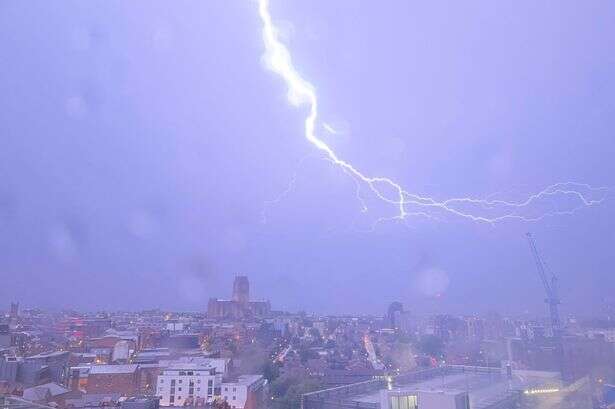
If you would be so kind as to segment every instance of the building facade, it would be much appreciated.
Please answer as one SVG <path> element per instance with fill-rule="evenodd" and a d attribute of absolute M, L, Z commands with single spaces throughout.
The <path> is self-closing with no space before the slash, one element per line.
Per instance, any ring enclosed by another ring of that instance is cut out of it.
<path fill-rule="evenodd" d="M 220 398 L 228 403 L 231 409 L 256 409 L 261 407 L 261 403 L 264 401 L 266 380 L 260 375 L 244 375 L 233 381 L 222 382 L 221 389 Z"/>
<path fill-rule="evenodd" d="M 160 399 L 160 406 L 202 406 L 206 403 L 211 403 L 215 396 L 219 395 L 222 375 L 216 373 L 216 367 L 187 363 L 173 366 L 165 370 L 158 376 L 157 383 L 157 390 L 156 394 Z"/>
<path fill-rule="evenodd" d="M 123 365 L 94 365 L 89 368 L 86 384 L 86 388 L 87 394 L 112 394 L 122 396 L 133 396 L 138 393 L 139 387 L 139 376 L 138 365 L 134 364 L 127 364 Z"/>
<path fill-rule="evenodd" d="M 209 300 L 207 315 L 210 318 L 222 318 L 235 319 L 253 317 L 265 317 L 270 314 L 271 308 L 269 301 L 250 301 L 250 290 L 248 278 L 245 276 L 238 276 L 234 279 L 232 298 L 228 300 L 213 298 Z"/>

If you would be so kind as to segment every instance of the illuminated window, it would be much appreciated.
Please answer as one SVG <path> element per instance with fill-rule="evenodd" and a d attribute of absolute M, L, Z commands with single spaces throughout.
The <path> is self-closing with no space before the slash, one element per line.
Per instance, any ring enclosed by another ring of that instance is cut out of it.
<path fill-rule="evenodd" d="M 391 409 L 418 409 L 417 397 L 414 395 L 407 396 L 391 396 Z"/>

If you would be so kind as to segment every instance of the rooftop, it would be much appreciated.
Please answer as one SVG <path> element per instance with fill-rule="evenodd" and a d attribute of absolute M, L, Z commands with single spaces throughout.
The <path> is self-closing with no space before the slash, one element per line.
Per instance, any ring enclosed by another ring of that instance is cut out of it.
<path fill-rule="evenodd" d="M 28 388 L 23 391 L 23 398 L 33 401 L 38 401 L 43 400 L 48 397 L 53 397 L 65 394 L 69 392 L 69 390 L 62 386 L 55 383 L 48 383 Z"/>
<path fill-rule="evenodd" d="M 179 371 L 188 370 L 192 371 L 196 370 L 209 371 L 216 367 L 211 363 L 197 363 L 185 362 L 171 361 L 168 365 L 165 371 Z"/>
<path fill-rule="evenodd" d="M 60 356 L 69 353 L 66 351 L 48 351 L 50 352 L 45 352 L 37 354 L 32 356 L 26 357 L 26 359 L 36 359 L 43 358 Z"/>
<path fill-rule="evenodd" d="M 231 384 L 246 385 L 250 385 L 261 380 L 264 377 L 261 375 L 242 375 L 237 378 L 233 378 L 225 379 L 223 383 Z"/>
<path fill-rule="evenodd" d="M 137 369 L 139 365 L 133 364 L 126 364 L 124 365 L 95 365 L 91 366 L 90 371 L 90 375 L 95 374 L 125 374 L 134 373 Z"/>
<path fill-rule="evenodd" d="M 507 399 L 516 391 L 540 387 L 552 387 L 561 383 L 555 373 L 527 371 L 513 371 L 510 379 L 498 368 L 488 368 L 447 366 L 402 374 L 395 377 L 383 378 L 317 391 L 304 395 L 307 400 L 314 399 L 314 402 L 331 399 L 342 400 L 347 404 L 362 408 L 379 408 L 380 396 L 380 391 L 386 389 L 396 392 L 411 392 L 427 391 L 447 393 L 469 392 L 470 406 L 477 409 L 488 408 L 497 403 Z"/>
<path fill-rule="evenodd" d="M 4 409 L 50 409 L 51 407 L 49 406 L 38 404 L 19 398 L 11 396 L 0 396 L 0 407 Z"/>

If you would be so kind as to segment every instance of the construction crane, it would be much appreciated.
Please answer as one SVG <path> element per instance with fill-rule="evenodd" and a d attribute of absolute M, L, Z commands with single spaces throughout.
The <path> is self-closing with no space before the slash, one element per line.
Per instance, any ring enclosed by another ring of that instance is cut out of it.
<path fill-rule="evenodd" d="M 545 289 L 546 295 L 545 301 L 549 307 L 551 332 L 553 336 L 556 337 L 560 335 L 561 324 L 559 315 L 558 306 L 560 303 L 558 292 L 557 277 L 547 268 L 538 251 L 532 234 L 528 232 L 526 235 L 536 264 L 539 275 Z"/>

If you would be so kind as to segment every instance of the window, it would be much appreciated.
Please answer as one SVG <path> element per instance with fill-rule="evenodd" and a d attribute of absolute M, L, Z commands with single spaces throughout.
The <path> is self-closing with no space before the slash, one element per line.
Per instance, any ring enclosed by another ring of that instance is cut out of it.
<path fill-rule="evenodd" d="M 186 374 L 186 372 L 184 371 L 180 371 L 179 374 L 181 376 L 185 376 Z"/>
<path fill-rule="evenodd" d="M 164 383 L 164 379 L 160 378 L 162 379 L 159 379 L 159 383 L 162 383 L 160 384 Z"/>
<path fill-rule="evenodd" d="M 234 391 L 232 392 L 236 392 L 236 388 L 234 386 L 232 390 Z"/>
<path fill-rule="evenodd" d="M 197 392 L 200 391 L 200 387 L 198 387 L 196 388 Z"/>
<path fill-rule="evenodd" d="M 180 387 L 179 386 L 178 391 L 182 391 L 182 387 Z"/>
<path fill-rule="evenodd" d="M 188 370 L 187 375 L 193 375 L 193 371 L 189 371 Z"/>
<path fill-rule="evenodd" d="M 228 392 L 228 387 L 225 387 L 224 390 L 226 392 Z"/>
<path fill-rule="evenodd" d="M 236 396 L 232 396 L 232 400 L 236 400 Z"/>
<path fill-rule="evenodd" d="M 181 380 L 180 378 L 179 383 L 182 383 L 182 379 Z"/>
<path fill-rule="evenodd" d="M 208 380 L 208 387 L 212 387 L 213 383 L 213 380 L 209 379 L 211 380 Z"/>
<path fill-rule="evenodd" d="M 414 395 L 410 395 L 408 396 L 391 396 L 391 409 L 418 409 L 417 397 Z"/>
<path fill-rule="evenodd" d="M 198 378 L 197 383 L 200 384 L 201 382 L 200 378 L 199 380 Z"/>

